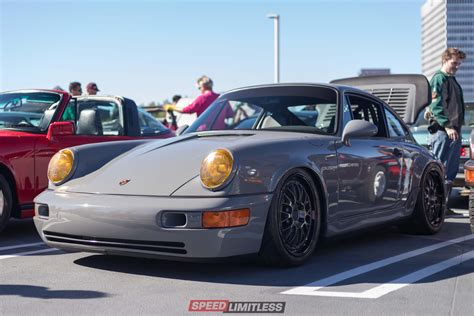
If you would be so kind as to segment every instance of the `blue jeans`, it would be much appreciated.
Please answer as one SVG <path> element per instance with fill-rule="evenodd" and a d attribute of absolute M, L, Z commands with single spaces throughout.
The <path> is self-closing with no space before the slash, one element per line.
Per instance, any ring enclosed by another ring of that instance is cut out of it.
<path fill-rule="evenodd" d="M 445 131 L 437 131 L 436 133 L 430 134 L 430 138 L 431 150 L 436 157 L 443 163 L 446 168 L 446 176 L 447 180 L 453 181 L 456 177 L 459 167 L 461 144 L 461 133 L 458 131 L 459 137 L 455 142 L 450 139 Z"/>

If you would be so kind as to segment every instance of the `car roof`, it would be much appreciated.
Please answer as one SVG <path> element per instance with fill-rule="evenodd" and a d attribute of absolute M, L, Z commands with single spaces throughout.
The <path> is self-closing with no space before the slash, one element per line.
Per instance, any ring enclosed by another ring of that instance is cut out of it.
<path fill-rule="evenodd" d="M 265 84 L 248 86 L 232 89 L 224 92 L 223 95 L 240 91 L 256 89 L 274 88 L 277 87 L 283 88 L 302 87 L 307 87 L 326 88 L 333 89 L 341 91 L 345 90 L 349 90 L 361 93 L 365 95 L 372 96 L 373 95 L 361 89 L 355 87 L 344 85 L 335 84 L 321 83 L 272 83 L 270 84 Z"/>

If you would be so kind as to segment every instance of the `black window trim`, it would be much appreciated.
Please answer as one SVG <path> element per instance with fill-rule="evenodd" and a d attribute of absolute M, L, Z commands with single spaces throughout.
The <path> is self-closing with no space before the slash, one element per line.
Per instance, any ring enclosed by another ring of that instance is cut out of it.
<path fill-rule="evenodd" d="M 381 100 L 371 95 L 365 94 L 365 93 L 352 90 L 348 90 L 344 92 L 344 95 L 352 96 L 351 95 L 365 99 L 367 99 L 376 104 L 381 112 L 384 131 L 386 136 L 377 137 L 373 137 L 375 138 L 392 139 L 389 134 L 386 118 L 384 110 L 386 104 Z M 354 119 L 353 115 L 351 110 L 351 115 L 352 119 Z M 349 101 L 348 99 L 349 103 L 350 105 L 350 99 Z"/>

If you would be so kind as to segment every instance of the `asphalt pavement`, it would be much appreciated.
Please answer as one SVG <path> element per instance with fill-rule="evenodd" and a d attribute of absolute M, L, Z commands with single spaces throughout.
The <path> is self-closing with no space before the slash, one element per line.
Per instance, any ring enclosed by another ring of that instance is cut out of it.
<path fill-rule="evenodd" d="M 446 225 L 438 235 L 428 236 L 403 234 L 393 227 L 342 239 L 325 242 L 309 262 L 303 266 L 289 269 L 279 269 L 260 266 L 252 262 L 238 262 L 215 264 L 174 262 L 83 253 L 67 253 L 47 247 L 41 243 L 31 220 L 12 222 L 0 237 L 0 315 L 129 315 L 133 314 L 170 315 L 197 314 L 189 311 L 191 300 L 219 300 L 227 302 L 285 302 L 284 314 L 297 315 L 474 315 L 474 236 L 470 231 L 467 215 L 467 199 L 456 197 L 450 203 L 458 215 L 447 219 Z M 223 310 L 196 313 L 215 315 Z M 219 307 L 208 302 L 205 308 Z"/>

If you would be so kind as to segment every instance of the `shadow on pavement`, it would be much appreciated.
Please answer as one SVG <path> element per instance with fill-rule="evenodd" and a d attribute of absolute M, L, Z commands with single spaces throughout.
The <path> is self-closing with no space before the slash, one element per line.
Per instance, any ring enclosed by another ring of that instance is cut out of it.
<path fill-rule="evenodd" d="M 17 296 L 32 298 L 49 299 L 89 299 L 100 298 L 108 296 L 106 293 L 94 291 L 74 290 L 50 290 L 45 287 L 27 285 L 5 284 L 0 284 L 0 296 L 12 295 Z"/>
<path fill-rule="evenodd" d="M 467 196 L 460 196 L 459 192 L 462 188 L 453 188 L 450 198 L 448 202 L 448 207 L 458 209 L 462 209 L 467 210 L 468 208 L 469 201 Z"/>
<path fill-rule="evenodd" d="M 283 269 L 258 265 L 254 262 L 200 263 L 178 262 L 128 257 L 99 255 L 92 255 L 75 260 L 74 263 L 81 266 L 115 272 L 153 277 L 195 281 L 216 283 L 267 286 L 301 286 L 313 281 L 318 280 L 373 262 L 450 239 L 467 235 L 468 225 L 463 223 L 447 223 L 455 233 L 450 233 L 442 239 L 439 235 L 429 236 L 417 236 L 400 234 L 393 229 L 368 233 L 356 238 L 349 238 L 327 242 L 321 245 L 313 257 L 303 266 Z M 362 283 L 382 283 L 396 279 L 382 271 L 376 273 L 368 273 Z M 396 267 L 403 275 L 425 267 L 416 262 L 398 262 Z M 474 249 L 474 243 L 472 239 L 470 244 L 453 246 L 449 255 L 454 256 Z M 471 260 L 462 264 L 455 269 L 455 273 L 462 275 L 472 273 L 474 268 Z M 419 282 L 434 282 L 454 276 L 439 273 Z M 362 282 L 360 278 L 356 280 L 347 279 L 344 284 L 358 284 Z M 435 257 L 436 261 L 429 264 L 434 264 L 442 260 Z"/>
<path fill-rule="evenodd" d="M 41 240 L 39 236 L 35 226 L 32 219 L 25 219 L 21 220 L 17 219 L 10 219 L 10 220 L 6 227 L 0 234 L 2 240 L 13 240 L 11 241 L 22 239 Z"/>

